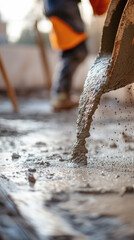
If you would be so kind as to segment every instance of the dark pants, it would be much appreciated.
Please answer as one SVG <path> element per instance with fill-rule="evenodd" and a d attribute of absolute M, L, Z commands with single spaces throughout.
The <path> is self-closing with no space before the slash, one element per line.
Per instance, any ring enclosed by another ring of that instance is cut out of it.
<path fill-rule="evenodd" d="M 71 88 L 72 77 L 78 65 L 84 60 L 87 55 L 87 49 L 85 43 L 85 39 L 80 42 L 71 48 L 66 50 L 61 49 L 61 60 L 58 67 L 57 72 L 54 77 L 53 93 L 57 93 L 64 92 L 69 93 Z M 73 29 L 73 31 L 79 34 L 85 33 L 84 32 L 84 25 L 82 20 L 80 14 L 78 7 L 78 0 L 44 0 L 45 12 L 46 16 L 51 19 L 52 17 L 56 17 L 69 26 Z"/>

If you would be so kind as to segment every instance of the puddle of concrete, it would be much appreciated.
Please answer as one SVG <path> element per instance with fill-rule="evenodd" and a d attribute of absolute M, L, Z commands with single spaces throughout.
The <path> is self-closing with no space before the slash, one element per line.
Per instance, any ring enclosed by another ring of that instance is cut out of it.
<path fill-rule="evenodd" d="M 127 239 L 134 239 L 134 206 L 133 208 L 134 195 L 133 191 L 125 191 L 124 188 L 132 190 L 134 183 L 134 150 L 133 133 L 134 129 L 133 122 L 133 108 L 124 106 L 113 101 L 102 102 L 96 113 L 92 126 L 91 133 L 91 137 L 87 142 L 87 147 L 89 151 L 87 156 L 88 162 L 87 167 L 74 168 L 70 163 L 70 155 L 75 136 L 75 123 L 77 116 L 77 110 L 58 114 L 51 112 L 50 106 L 48 102 L 44 104 L 44 100 L 37 101 L 28 99 L 28 105 L 25 100 L 21 101 L 21 110 L 27 105 L 27 111 L 23 111 L 18 114 L 12 114 L 3 109 L 1 113 L 0 124 L 0 183 L 7 192 L 12 198 L 21 214 L 33 227 L 41 239 L 90 239 Z M 30 112 L 30 107 L 35 102 L 34 108 Z M 41 111 L 37 109 L 39 103 L 42 107 Z M 48 104 L 46 109 L 45 104 Z"/>

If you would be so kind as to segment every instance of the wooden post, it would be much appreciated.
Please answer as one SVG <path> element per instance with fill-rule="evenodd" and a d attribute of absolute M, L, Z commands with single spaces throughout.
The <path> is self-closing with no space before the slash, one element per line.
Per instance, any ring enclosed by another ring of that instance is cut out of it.
<path fill-rule="evenodd" d="M 49 64 L 47 58 L 45 46 L 45 44 L 40 33 L 38 29 L 38 20 L 36 20 L 35 24 L 35 28 L 37 36 L 37 40 L 40 51 L 42 62 L 44 74 L 45 82 L 46 80 L 46 85 L 47 89 L 50 89 L 52 84 L 51 76 L 50 71 Z"/>
<path fill-rule="evenodd" d="M 16 95 L 14 90 L 9 79 L 8 75 L 4 66 L 4 64 L 0 55 L 0 68 L 5 82 L 8 94 L 12 103 L 14 110 L 16 113 L 18 110 L 18 106 L 16 98 Z"/>

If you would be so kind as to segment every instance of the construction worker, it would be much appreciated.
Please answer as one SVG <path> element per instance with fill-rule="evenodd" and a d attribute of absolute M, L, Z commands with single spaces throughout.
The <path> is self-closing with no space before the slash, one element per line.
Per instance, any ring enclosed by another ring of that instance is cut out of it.
<path fill-rule="evenodd" d="M 52 90 L 52 105 L 54 110 L 70 109 L 78 105 L 78 101 L 75 101 L 70 94 L 72 79 L 74 73 L 79 64 L 85 59 L 88 53 L 86 45 L 87 34 L 85 33 L 83 21 L 82 21 L 78 7 L 78 3 L 82 0 L 44 0 L 45 12 L 46 16 L 51 20 L 53 26 L 53 30 L 50 36 L 50 41 L 53 49 L 61 51 L 61 61 L 58 66 L 58 68 L 54 77 L 53 85 Z M 90 0 L 93 10 L 94 14 L 101 15 L 105 13 L 108 7 L 110 0 Z"/>

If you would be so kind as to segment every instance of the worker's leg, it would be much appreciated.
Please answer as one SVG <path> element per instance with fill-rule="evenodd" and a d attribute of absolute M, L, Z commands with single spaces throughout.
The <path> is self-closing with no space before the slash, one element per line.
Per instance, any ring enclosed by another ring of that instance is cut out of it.
<path fill-rule="evenodd" d="M 52 89 L 53 96 L 63 96 L 63 92 L 65 98 L 68 98 L 71 87 L 72 77 L 78 65 L 84 60 L 87 55 L 87 50 L 85 42 L 86 37 L 87 37 L 84 31 L 84 27 L 82 22 L 77 4 L 79 2 L 76 0 L 44 0 L 45 6 L 45 10 L 46 14 L 52 22 L 53 26 L 53 32 L 50 37 L 52 46 L 55 49 L 61 49 L 61 61 L 58 68 L 57 74 L 55 74 L 54 80 L 53 91 Z"/>
<path fill-rule="evenodd" d="M 65 92 L 69 94 L 71 88 L 72 78 L 75 71 L 78 65 L 84 60 L 87 55 L 87 49 L 85 43 L 85 41 L 84 41 L 80 43 L 80 44 L 73 48 L 69 50 L 63 51 L 61 54 L 61 60 L 57 66 L 56 73 L 55 71 L 53 90 L 53 94 L 56 93 Z"/>

